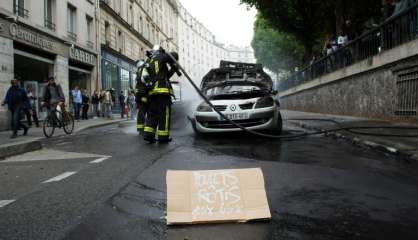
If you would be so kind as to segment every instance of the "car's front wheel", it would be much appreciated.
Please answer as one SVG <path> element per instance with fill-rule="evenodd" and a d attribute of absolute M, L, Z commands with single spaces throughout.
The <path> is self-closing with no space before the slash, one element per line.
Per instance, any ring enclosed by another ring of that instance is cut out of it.
<path fill-rule="evenodd" d="M 282 117 L 280 111 L 278 111 L 277 122 L 275 132 L 277 135 L 281 135 L 282 134 L 283 126 L 283 122 Z"/>

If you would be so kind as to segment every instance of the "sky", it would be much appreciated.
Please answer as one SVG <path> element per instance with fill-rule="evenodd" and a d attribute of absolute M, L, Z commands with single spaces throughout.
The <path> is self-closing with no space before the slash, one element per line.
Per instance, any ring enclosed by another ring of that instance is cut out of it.
<path fill-rule="evenodd" d="M 238 46 L 249 46 L 251 42 L 253 34 L 253 24 L 255 20 L 256 11 L 252 9 L 248 11 L 246 5 L 240 5 L 240 0 L 180 0 L 183 6 L 187 9 L 189 13 L 202 23 L 215 35 L 218 42 L 226 44 L 232 44 Z"/>

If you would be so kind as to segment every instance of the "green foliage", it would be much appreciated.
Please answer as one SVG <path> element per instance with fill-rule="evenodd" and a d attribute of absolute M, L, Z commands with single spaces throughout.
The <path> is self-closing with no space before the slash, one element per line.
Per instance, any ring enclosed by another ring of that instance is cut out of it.
<path fill-rule="evenodd" d="M 282 33 L 286 33 L 294 36 L 305 48 L 305 60 L 308 60 L 314 48 L 323 45 L 323 41 L 328 36 L 336 34 L 338 30 L 342 29 L 345 20 L 352 20 L 354 26 L 358 32 L 362 32 L 363 23 L 371 19 L 378 19 L 380 14 L 381 0 L 352 0 L 348 1 L 340 0 L 241 0 L 241 3 L 245 4 L 250 7 L 255 7 L 261 15 L 273 28 Z"/>
<path fill-rule="evenodd" d="M 292 71 L 295 66 L 301 65 L 303 57 L 304 51 L 303 47 L 294 36 L 278 31 L 269 26 L 265 19 L 261 18 L 258 14 L 254 27 L 254 37 L 252 41 L 252 46 L 254 50 L 257 61 L 273 72 L 277 73 L 281 72 Z"/>

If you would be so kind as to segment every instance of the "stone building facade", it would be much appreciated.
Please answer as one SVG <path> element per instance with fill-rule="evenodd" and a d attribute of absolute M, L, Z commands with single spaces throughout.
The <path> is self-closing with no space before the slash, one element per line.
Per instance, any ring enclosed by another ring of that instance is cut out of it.
<path fill-rule="evenodd" d="M 23 87 L 32 86 L 35 96 L 41 96 L 48 77 L 54 76 L 61 85 L 68 103 L 70 89 L 77 85 L 85 89 L 89 90 L 97 87 L 98 79 L 98 66 L 97 62 L 98 56 L 98 48 L 96 34 L 96 6 L 94 0 L 39 0 L 35 1 L 25 0 L 1 0 L 0 5 L 0 97 L 4 97 L 12 78 L 18 79 Z M 8 116 L 6 108 L 0 108 L 0 129 L 6 129 L 8 125 Z M 42 118 L 47 114 L 40 106 L 39 100 L 36 105 L 36 110 Z"/>
<path fill-rule="evenodd" d="M 145 58 L 145 51 L 152 48 L 154 44 L 159 44 L 166 49 L 178 51 L 178 30 L 177 19 L 178 11 L 176 2 L 172 0 L 160 0 L 156 1 L 146 0 L 100 0 L 100 21 L 99 34 L 101 46 L 101 89 L 115 89 L 116 92 L 124 91 L 125 93 L 130 88 L 134 87 L 136 76 L 136 61 Z"/>

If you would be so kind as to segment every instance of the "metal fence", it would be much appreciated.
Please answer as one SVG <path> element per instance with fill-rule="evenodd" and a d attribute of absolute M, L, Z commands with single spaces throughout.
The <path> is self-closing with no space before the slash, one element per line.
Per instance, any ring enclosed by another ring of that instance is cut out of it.
<path fill-rule="evenodd" d="M 383 51 L 390 49 L 415 39 L 418 37 L 418 5 L 414 5 L 414 6 L 395 16 L 390 18 L 376 28 L 362 35 L 349 43 L 345 46 L 338 49 L 334 52 L 314 62 L 302 70 L 297 72 L 285 80 L 280 81 L 279 87 L 279 91 L 284 91 L 322 76 L 335 71 L 341 69 L 378 54 Z"/>

